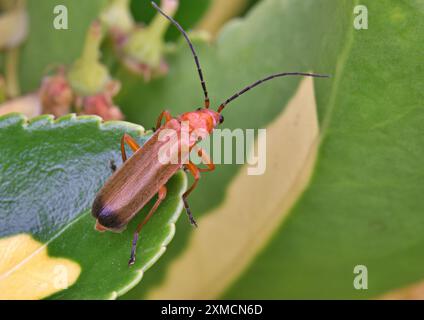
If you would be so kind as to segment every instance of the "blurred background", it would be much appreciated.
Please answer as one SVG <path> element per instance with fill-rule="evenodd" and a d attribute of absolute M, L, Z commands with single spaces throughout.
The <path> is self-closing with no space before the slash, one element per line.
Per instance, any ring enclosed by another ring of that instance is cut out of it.
<path fill-rule="evenodd" d="M 224 128 L 266 129 L 267 165 L 265 175 L 248 176 L 247 165 L 218 165 L 214 173 L 205 173 L 189 201 L 200 227 L 194 231 L 183 214 L 177 224 L 175 237 L 160 260 L 144 276 L 140 284 L 120 298 L 127 299 L 239 299 L 421 297 L 420 281 L 424 279 L 422 193 L 424 178 L 421 161 L 423 153 L 421 125 L 423 96 L 418 53 L 423 50 L 423 6 L 420 1 L 395 1 L 279 0 L 158 0 L 164 10 L 171 15 L 188 31 L 198 53 L 214 108 L 244 86 L 271 73 L 285 71 L 314 72 L 332 75 L 330 79 L 277 79 L 243 96 L 226 109 Z M 31 118 L 43 114 L 96 114 L 107 120 L 123 120 L 139 124 L 148 129 L 154 126 L 158 115 L 165 108 L 175 115 L 203 106 L 203 96 L 192 56 L 180 33 L 159 16 L 148 0 L 61 0 L 0 0 L 0 113 L 21 112 Z M 357 265 L 367 267 L 369 280 L 367 289 L 354 287 Z M 67 9 L 67 21 L 63 15 L 63 7 Z"/>

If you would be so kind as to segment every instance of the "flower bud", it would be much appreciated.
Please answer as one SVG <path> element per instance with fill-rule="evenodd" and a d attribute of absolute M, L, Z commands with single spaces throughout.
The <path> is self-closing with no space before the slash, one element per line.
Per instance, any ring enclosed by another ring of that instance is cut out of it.
<path fill-rule="evenodd" d="M 135 23 L 130 11 L 130 0 L 109 0 L 108 5 L 104 8 L 100 14 L 100 21 L 114 34 L 128 34 L 135 27 Z"/>
<path fill-rule="evenodd" d="M 168 69 L 164 57 L 166 46 L 164 36 L 170 24 L 171 23 L 158 12 L 150 24 L 145 27 L 138 26 L 130 32 L 120 49 L 123 61 L 127 68 L 135 73 L 143 75 L 147 81 L 152 78 L 166 73 Z M 178 0 L 163 0 L 161 3 L 161 9 L 170 16 L 173 16 L 176 12 L 179 4 Z"/>
<path fill-rule="evenodd" d="M 107 84 L 112 79 L 106 66 L 100 63 L 100 46 L 103 39 L 103 33 L 101 24 L 96 20 L 91 26 L 88 32 L 83 50 L 82 56 L 75 62 L 69 71 L 68 78 L 72 88 L 78 96 L 88 96 L 97 94 L 103 91 Z"/>
<path fill-rule="evenodd" d="M 101 116 L 105 120 L 120 120 L 124 118 L 118 107 L 114 105 L 112 99 L 119 91 L 120 87 L 120 83 L 112 79 L 107 67 L 100 62 L 100 48 L 103 38 L 103 32 L 101 23 L 97 21 L 92 24 L 87 35 L 85 44 L 81 58 L 76 61 L 68 72 L 67 78 L 73 91 L 75 96 L 74 103 L 77 113 L 82 114 L 92 114 Z"/>
<path fill-rule="evenodd" d="M 60 70 L 56 75 L 50 76 L 44 78 L 39 92 L 40 101 L 42 106 L 42 114 L 52 114 L 58 117 L 62 116 L 69 113 L 72 105 L 74 96 L 71 88 L 66 78 L 63 70 Z"/>
<path fill-rule="evenodd" d="M 82 114 L 93 114 L 98 115 L 103 118 L 104 121 L 111 120 L 122 120 L 124 117 L 122 113 L 118 107 L 113 104 L 112 97 L 106 94 L 102 93 L 93 96 L 85 97 L 82 102 L 83 106 Z"/>

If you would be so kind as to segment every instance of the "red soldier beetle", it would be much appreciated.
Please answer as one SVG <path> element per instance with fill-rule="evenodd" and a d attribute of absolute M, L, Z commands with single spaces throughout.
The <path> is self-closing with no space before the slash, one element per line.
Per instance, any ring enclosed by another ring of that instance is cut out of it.
<path fill-rule="evenodd" d="M 159 134 L 165 129 L 171 129 L 181 133 L 182 122 L 189 122 L 189 134 L 196 129 L 203 129 L 207 134 L 211 134 L 214 129 L 225 120 L 221 114 L 226 105 L 251 89 L 262 83 L 277 77 L 290 76 L 329 77 L 326 75 L 298 72 L 277 73 L 257 81 L 238 92 L 219 105 L 217 111 L 209 109 L 210 101 L 197 54 L 187 34 L 179 24 L 173 18 L 166 15 L 153 1 L 152 6 L 179 29 L 186 40 L 194 58 L 204 95 L 204 107 L 191 112 L 185 113 L 175 118 L 167 111 L 163 111 L 158 118 L 155 132 L 141 148 L 135 140 L 125 133 L 121 140 L 121 149 L 123 164 L 106 182 L 95 198 L 92 208 L 92 213 L 96 220 L 96 229 L 100 231 L 109 230 L 115 232 L 121 232 L 126 226 L 143 207 L 158 193 L 158 198 L 144 220 L 137 226 L 132 243 L 129 265 L 135 264 L 137 243 L 141 229 L 152 216 L 166 196 L 167 191 L 166 184 L 175 173 L 182 168 L 191 173 L 194 178 L 194 182 L 182 196 L 185 209 L 192 225 L 197 226 L 186 199 L 196 187 L 200 177 L 200 173 L 214 170 L 215 166 L 210 160 L 208 155 L 196 145 L 197 141 L 189 140 L 189 151 L 198 148 L 198 153 L 207 168 L 199 168 L 191 161 L 165 164 L 158 160 L 158 153 L 160 149 L 166 142 L 159 139 Z M 125 149 L 125 143 L 133 150 L 133 154 L 128 160 Z M 166 123 L 161 124 L 164 118 Z"/>

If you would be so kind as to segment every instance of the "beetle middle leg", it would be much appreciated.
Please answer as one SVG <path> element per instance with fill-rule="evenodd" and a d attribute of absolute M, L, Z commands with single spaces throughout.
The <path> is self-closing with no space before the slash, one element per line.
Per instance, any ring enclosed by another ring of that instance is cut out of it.
<path fill-rule="evenodd" d="M 200 172 L 214 171 L 215 165 L 211 162 L 210 158 L 204 150 L 196 146 L 195 147 L 197 150 L 198 155 L 202 158 L 203 163 L 208 167 L 206 168 L 198 168 L 194 163 L 190 162 L 184 166 L 184 169 L 189 171 L 193 176 L 195 180 L 191 187 L 183 194 L 182 199 L 191 224 L 197 227 L 197 224 L 194 218 L 188 203 L 187 199 L 191 192 L 196 188 L 197 184 L 200 179 Z"/>
<path fill-rule="evenodd" d="M 164 185 L 159 188 L 158 194 L 158 198 L 146 217 L 144 219 L 137 227 L 133 238 L 132 246 L 130 259 L 128 264 L 132 266 L 135 262 L 136 254 L 137 242 L 141 231 L 143 226 L 147 223 L 159 206 L 161 202 L 165 199 L 167 193 L 167 189 L 165 185 Z"/>
<path fill-rule="evenodd" d="M 203 164 L 204 164 L 208 167 L 206 168 L 199 168 L 197 169 L 201 172 L 210 172 L 215 170 L 215 165 L 211 160 L 208 154 L 202 149 L 196 145 L 194 147 L 195 151 L 197 151 L 198 156 L 201 157 Z"/>
<path fill-rule="evenodd" d="M 121 153 L 123 162 L 127 161 L 127 157 L 125 149 L 125 142 L 130 147 L 133 152 L 136 152 L 140 147 L 138 144 L 132 137 L 125 133 L 121 139 Z"/>

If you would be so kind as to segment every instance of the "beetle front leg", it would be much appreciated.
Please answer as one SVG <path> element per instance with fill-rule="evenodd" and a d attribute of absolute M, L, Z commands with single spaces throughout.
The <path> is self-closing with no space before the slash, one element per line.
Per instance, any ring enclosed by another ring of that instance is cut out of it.
<path fill-rule="evenodd" d="M 211 160 L 208 154 L 202 149 L 196 145 L 194 147 L 195 151 L 197 151 L 198 156 L 201 157 L 203 164 L 204 164 L 208 167 L 206 168 L 199 168 L 197 169 L 201 172 L 210 172 L 215 170 L 215 165 Z"/>
<path fill-rule="evenodd" d="M 197 224 L 192 214 L 191 210 L 187 201 L 187 198 L 194 189 L 195 189 L 200 178 L 200 172 L 198 168 L 191 162 L 190 162 L 184 166 L 193 176 L 195 180 L 191 187 L 183 194 L 182 199 L 191 224 L 197 227 Z"/>
<path fill-rule="evenodd" d="M 164 185 L 159 188 L 158 194 L 158 198 L 146 217 L 144 219 L 137 227 L 133 238 L 132 245 L 131 254 L 129 262 L 129 266 L 133 265 L 135 263 L 136 255 L 136 251 L 138 239 L 143 226 L 147 223 L 159 206 L 161 202 L 165 199 L 167 193 L 167 189 L 165 185 Z"/>
<path fill-rule="evenodd" d="M 127 161 L 127 157 L 125 149 L 125 142 L 130 147 L 133 152 L 136 152 L 140 147 L 138 144 L 132 137 L 125 133 L 121 139 L 121 153 L 123 162 Z"/>
<path fill-rule="evenodd" d="M 162 120 L 165 116 L 165 123 L 171 120 L 172 118 L 172 117 L 169 111 L 165 110 L 159 115 L 156 126 L 155 131 L 159 129 L 161 126 Z"/>

